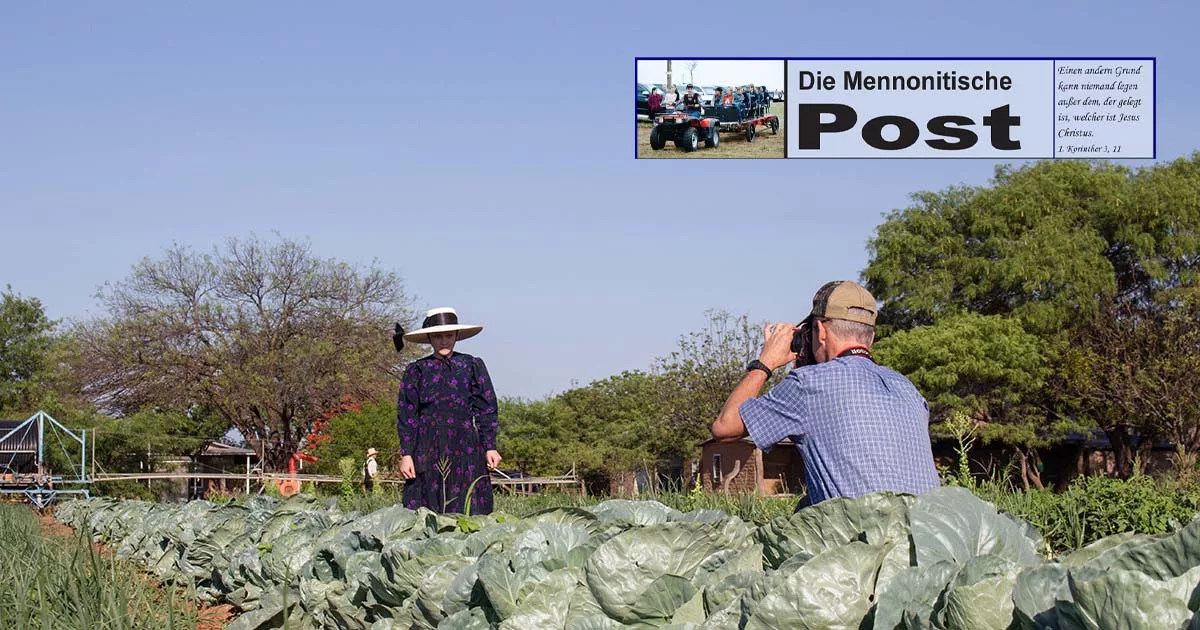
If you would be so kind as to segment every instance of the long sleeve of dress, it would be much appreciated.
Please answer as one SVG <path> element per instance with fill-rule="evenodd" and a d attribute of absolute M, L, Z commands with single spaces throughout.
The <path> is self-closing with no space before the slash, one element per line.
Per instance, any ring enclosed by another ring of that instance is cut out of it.
<path fill-rule="evenodd" d="M 419 398 L 418 385 L 420 381 L 420 374 L 414 365 L 409 365 L 406 370 L 399 389 L 397 404 L 397 430 L 399 439 L 401 455 L 416 456 L 417 426 L 417 417 Z"/>
<path fill-rule="evenodd" d="M 470 400 L 472 411 L 475 417 L 475 423 L 481 440 L 481 444 L 485 450 L 495 450 L 498 427 L 498 410 L 496 396 L 492 383 L 485 364 L 481 359 L 475 357 L 470 392 Z"/>

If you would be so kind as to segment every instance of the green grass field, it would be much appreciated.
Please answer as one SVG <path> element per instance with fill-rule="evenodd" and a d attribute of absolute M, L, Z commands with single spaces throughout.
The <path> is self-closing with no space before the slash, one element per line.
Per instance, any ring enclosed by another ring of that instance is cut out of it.
<path fill-rule="evenodd" d="M 197 628 L 197 612 L 153 585 L 132 565 L 114 560 L 91 545 L 88 539 L 65 528 L 54 534 L 45 533 L 38 516 L 25 505 L 0 504 L 0 629 L 155 629 Z"/>
<path fill-rule="evenodd" d="M 785 103 L 773 103 L 769 112 L 780 117 L 780 127 L 777 135 L 766 129 L 759 128 L 755 142 L 747 142 L 743 134 L 724 133 L 720 135 L 720 145 L 715 148 L 705 148 L 702 142 L 698 151 L 688 153 L 677 148 L 669 141 L 665 148 L 659 151 L 653 150 L 650 145 L 650 134 L 654 124 L 647 121 L 637 121 L 637 158 L 785 158 Z"/>

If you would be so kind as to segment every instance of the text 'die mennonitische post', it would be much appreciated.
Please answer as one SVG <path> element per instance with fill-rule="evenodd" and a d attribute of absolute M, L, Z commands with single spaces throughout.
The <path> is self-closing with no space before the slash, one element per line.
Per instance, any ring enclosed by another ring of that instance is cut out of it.
<path fill-rule="evenodd" d="M 787 59 L 787 158 L 960 158 L 1007 159 L 1153 159 L 1155 155 L 1155 58 L 1109 59 Z"/>

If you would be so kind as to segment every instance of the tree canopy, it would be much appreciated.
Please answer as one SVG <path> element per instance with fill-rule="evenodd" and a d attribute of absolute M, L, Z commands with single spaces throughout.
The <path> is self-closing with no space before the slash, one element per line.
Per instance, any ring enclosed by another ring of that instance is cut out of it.
<path fill-rule="evenodd" d="M 36 394 L 41 379 L 50 368 L 49 359 L 54 341 L 53 332 L 57 324 L 46 316 L 42 302 L 36 298 L 25 298 L 13 293 L 10 285 L 0 297 L 0 410 L 34 411 L 29 407 Z"/>
<path fill-rule="evenodd" d="M 866 285 L 883 304 L 880 314 L 881 337 L 893 330 L 931 324 L 948 315 L 968 311 L 984 315 L 1007 315 L 1017 318 L 1029 332 L 1048 337 L 1096 314 L 1106 300 L 1134 302 L 1143 308 L 1165 305 L 1182 294 L 1195 291 L 1200 267 L 1200 154 L 1189 160 L 1180 160 L 1134 172 L 1124 167 L 1067 160 L 1039 163 L 1018 169 L 999 167 L 991 186 L 954 186 L 940 192 L 917 192 L 914 206 L 890 213 L 869 242 L 871 260 L 863 275 Z"/>
<path fill-rule="evenodd" d="M 762 326 L 750 322 L 746 315 L 735 316 L 727 311 L 711 310 L 706 313 L 708 320 L 704 328 L 680 336 L 676 350 L 655 362 L 654 373 L 658 376 L 659 396 L 662 402 L 665 422 L 674 436 L 672 447 L 677 454 L 690 454 L 697 442 L 711 437 L 710 428 L 730 394 L 745 376 L 747 363 L 758 356 L 764 342 Z M 768 382 L 768 388 L 779 379 L 777 375 Z"/>
<path fill-rule="evenodd" d="M 627 372 L 572 389 L 546 400 L 530 401 L 507 398 L 501 400 L 499 416 L 501 427 L 497 445 L 505 464 L 526 473 L 540 475 L 559 475 L 572 468 L 585 477 L 599 483 L 613 473 L 640 469 L 653 470 L 666 458 L 675 452 L 673 436 L 663 418 L 656 382 L 653 376 L 640 372 Z"/>
<path fill-rule="evenodd" d="M 966 413 L 985 439 L 1003 440 L 1021 453 L 1025 477 L 1038 484 L 1033 449 L 1073 430 L 1097 427 L 1109 435 L 1125 473 L 1133 450 L 1164 438 L 1189 451 L 1200 450 L 1200 340 L 1200 154 L 1136 170 L 1111 164 L 1064 160 L 997 168 L 991 183 L 915 193 L 911 206 L 888 213 L 868 243 L 869 261 L 860 278 L 881 303 L 876 349 L 879 361 L 909 376 L 931 402 L 934 421 Z M 275 469 L 307 440 L 310 452 L 331 463 L 375 445 L 383 463 L 395 449 L 394 399 L 400 374 L 415 349 L 398 355 L 389 343 L 393 322 L 414 323 L 408 298 L 397 274 L 317 256 L 306 243 L 233 239 L 207 253 L 176 246 L 136 264 L 128 277 L 98 292 L 106 314 L 58 333 L 37 299 L 0 295 L 0 410 L 85 402 L 117 420 L 88 419 L 113 449 L 160 449 L 181 454 L 235 426 Z M 690 458 L 763 342 L 761 326 L 723 311 L 709 311 L 704 328 L 681 335 L 675 350 L 642 371 L 628 371 L 540 401 L 501 399 L 499 445 L 506 465 L 534 474 L 558 474 L 574 466 L 585 475 L 653 466 L 667 459 Z M 176 441 L 157 443 L 140 433 L 157 433 Z"/>
<path fill-rule="evenodd" d="M 1049 372 L 1042 339 L 1025 331 L 1017 321 L 1001 316 L 966 313 L 946 318 L 938 324 L 897 332 L 876 344 L 876 356 L 881 362 L 908 376 L 919 389 L 926 392 L 933 410 L 933 421 L 940 421 L 950 412 L 961 411 L 983 422 L 1014 418 L 1019 415 L 1044 415 L 1027 406 L 1044 386 Z"/>
<path fill-rule="evenodd" d="M 411 318 L 401 282 L 396 275 L 373 266 L 364 270 L 339 261 L 317 257 L 307 245 L 281 239 L 275 243 L 230 238 L 224 250 L 203 254 L 176 245 L 157 260 L 143 259 L 123 282 L 105 286 L 99 295 L 108 316 L 76 325 L 74 332 L 79 344 L 75 364 L 84 392 L 102 409 L 119 416 L 154 407 L 211 409 L 238 429 L 271 467 L 282 468 L 324 412 L 338 407 L 347 395 L 356 400 L 379 400 L 392 394 L 403 365 L 389 341 L 393 321 L 409 323 Z"/>
<path fill-rule="evenodd" d="M 1151 340 L 1179 335 L 1179 309 L 1196 300 L 1200 273 L 1200 153 L 1191 157 L 1138 170 L 1108 164 L 1077 161 L 1042 162 L 1020 168 L 1000 167 L 989 186 L 954 186 L 942 191 L 915 193 L 913 206 L 890 213 L 869 242 L 870 261 L 862 276 L 866 285 L 881 303 L 878 336 L 881 356 L 917 382 L 942 417 L 950 410 L 967 410 L 996 433 L 1017 444 L 1054 437 L 1056 428 L 1098 426 L 1108 432 L 1120 460 L 1127 461 L 1130 438 L 1166 435 L 1134 408 L 1139 397 L 1130 387 L 1118 392 L 1121 370 L 1145 373 L 1155 360 L 1122 342 L 1143 334 L 1141 348 L 1154 347 Z M 1173 365 L 1190 365 L 1196 361 L 1195 347 L 1179 347 Z M 1172 440 L 1190 436 L 1176 427 Z M 1112 338 L 1113 330 L 1122 330 L 1126 340 Z"/>
<path fill-rule="evenodd" d="M 560 474 L 573 466 L 584 475 L 605 475 L 641 469 L 651 470 L 668 461 L 683 461 L 694 457 L 697 443 L 711 437 L 710 427 L 731 392 L 744 376 L 746 363 L 761 351 L 762 328 L 751 324 L 745 315 L 735 316 L 725 311 L 711 310 L 704 328 L 681 335 L 676 350 L 655 362 L 651 372 L 630 371 L 576 388 L 545 400 L 527 401 L 509 399 L 501 401 L 499 447 L 507 463 L 532 474 Z"/>
<path fill-rule="evenodd" d="M 339 460 L 349 458 L 360 464 L 365 462 L 367 448 L 374 448 L 378 450 L 377 461 L 382 468 L 395 468 L 398 464 L 399 440 L 396 427 L 397 408 L 395 399 L 386 399 L 361 405 L 355 404 L 345 405 L 340 411 L 328 413 L 326 418 L 314 423 L 314 431 L 306 440 L 305 451 L 319 460 L 309 466 L 313 472 L 334 475 L 340 474 Z"/>
<path fill-rule="evenodd" d="M 1195 305 L 1185 305 L 1158 313 L 1150 314 L 1128 305 L 1109 305 L 1104 315 L 1073 331 L 1070 346 L 1064 351 L 1060 369 L 1053 382 L 1064 409 L 1099 426 L 1118 446 L 1118 470 L 1129 473 L 1134 440 L 1143 454 L 1155 440 L 1169 440 L 1178 450 L 1195 453 L 1200 450 L 1200 309 Z"/>

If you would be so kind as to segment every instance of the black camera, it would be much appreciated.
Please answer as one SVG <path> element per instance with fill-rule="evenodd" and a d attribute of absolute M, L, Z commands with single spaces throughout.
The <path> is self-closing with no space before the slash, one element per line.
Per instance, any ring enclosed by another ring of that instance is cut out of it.
<path fill-rule="evenodd" d="M 799 323 L 799 328 L 794 334 L 790 350 L 797 355 L 794 365 L 800 367 L 808 365 L 812 365 L 816 363 L 812 348 L 812 338 L 811 334 L 814 317 L 811 315 Z"/>

